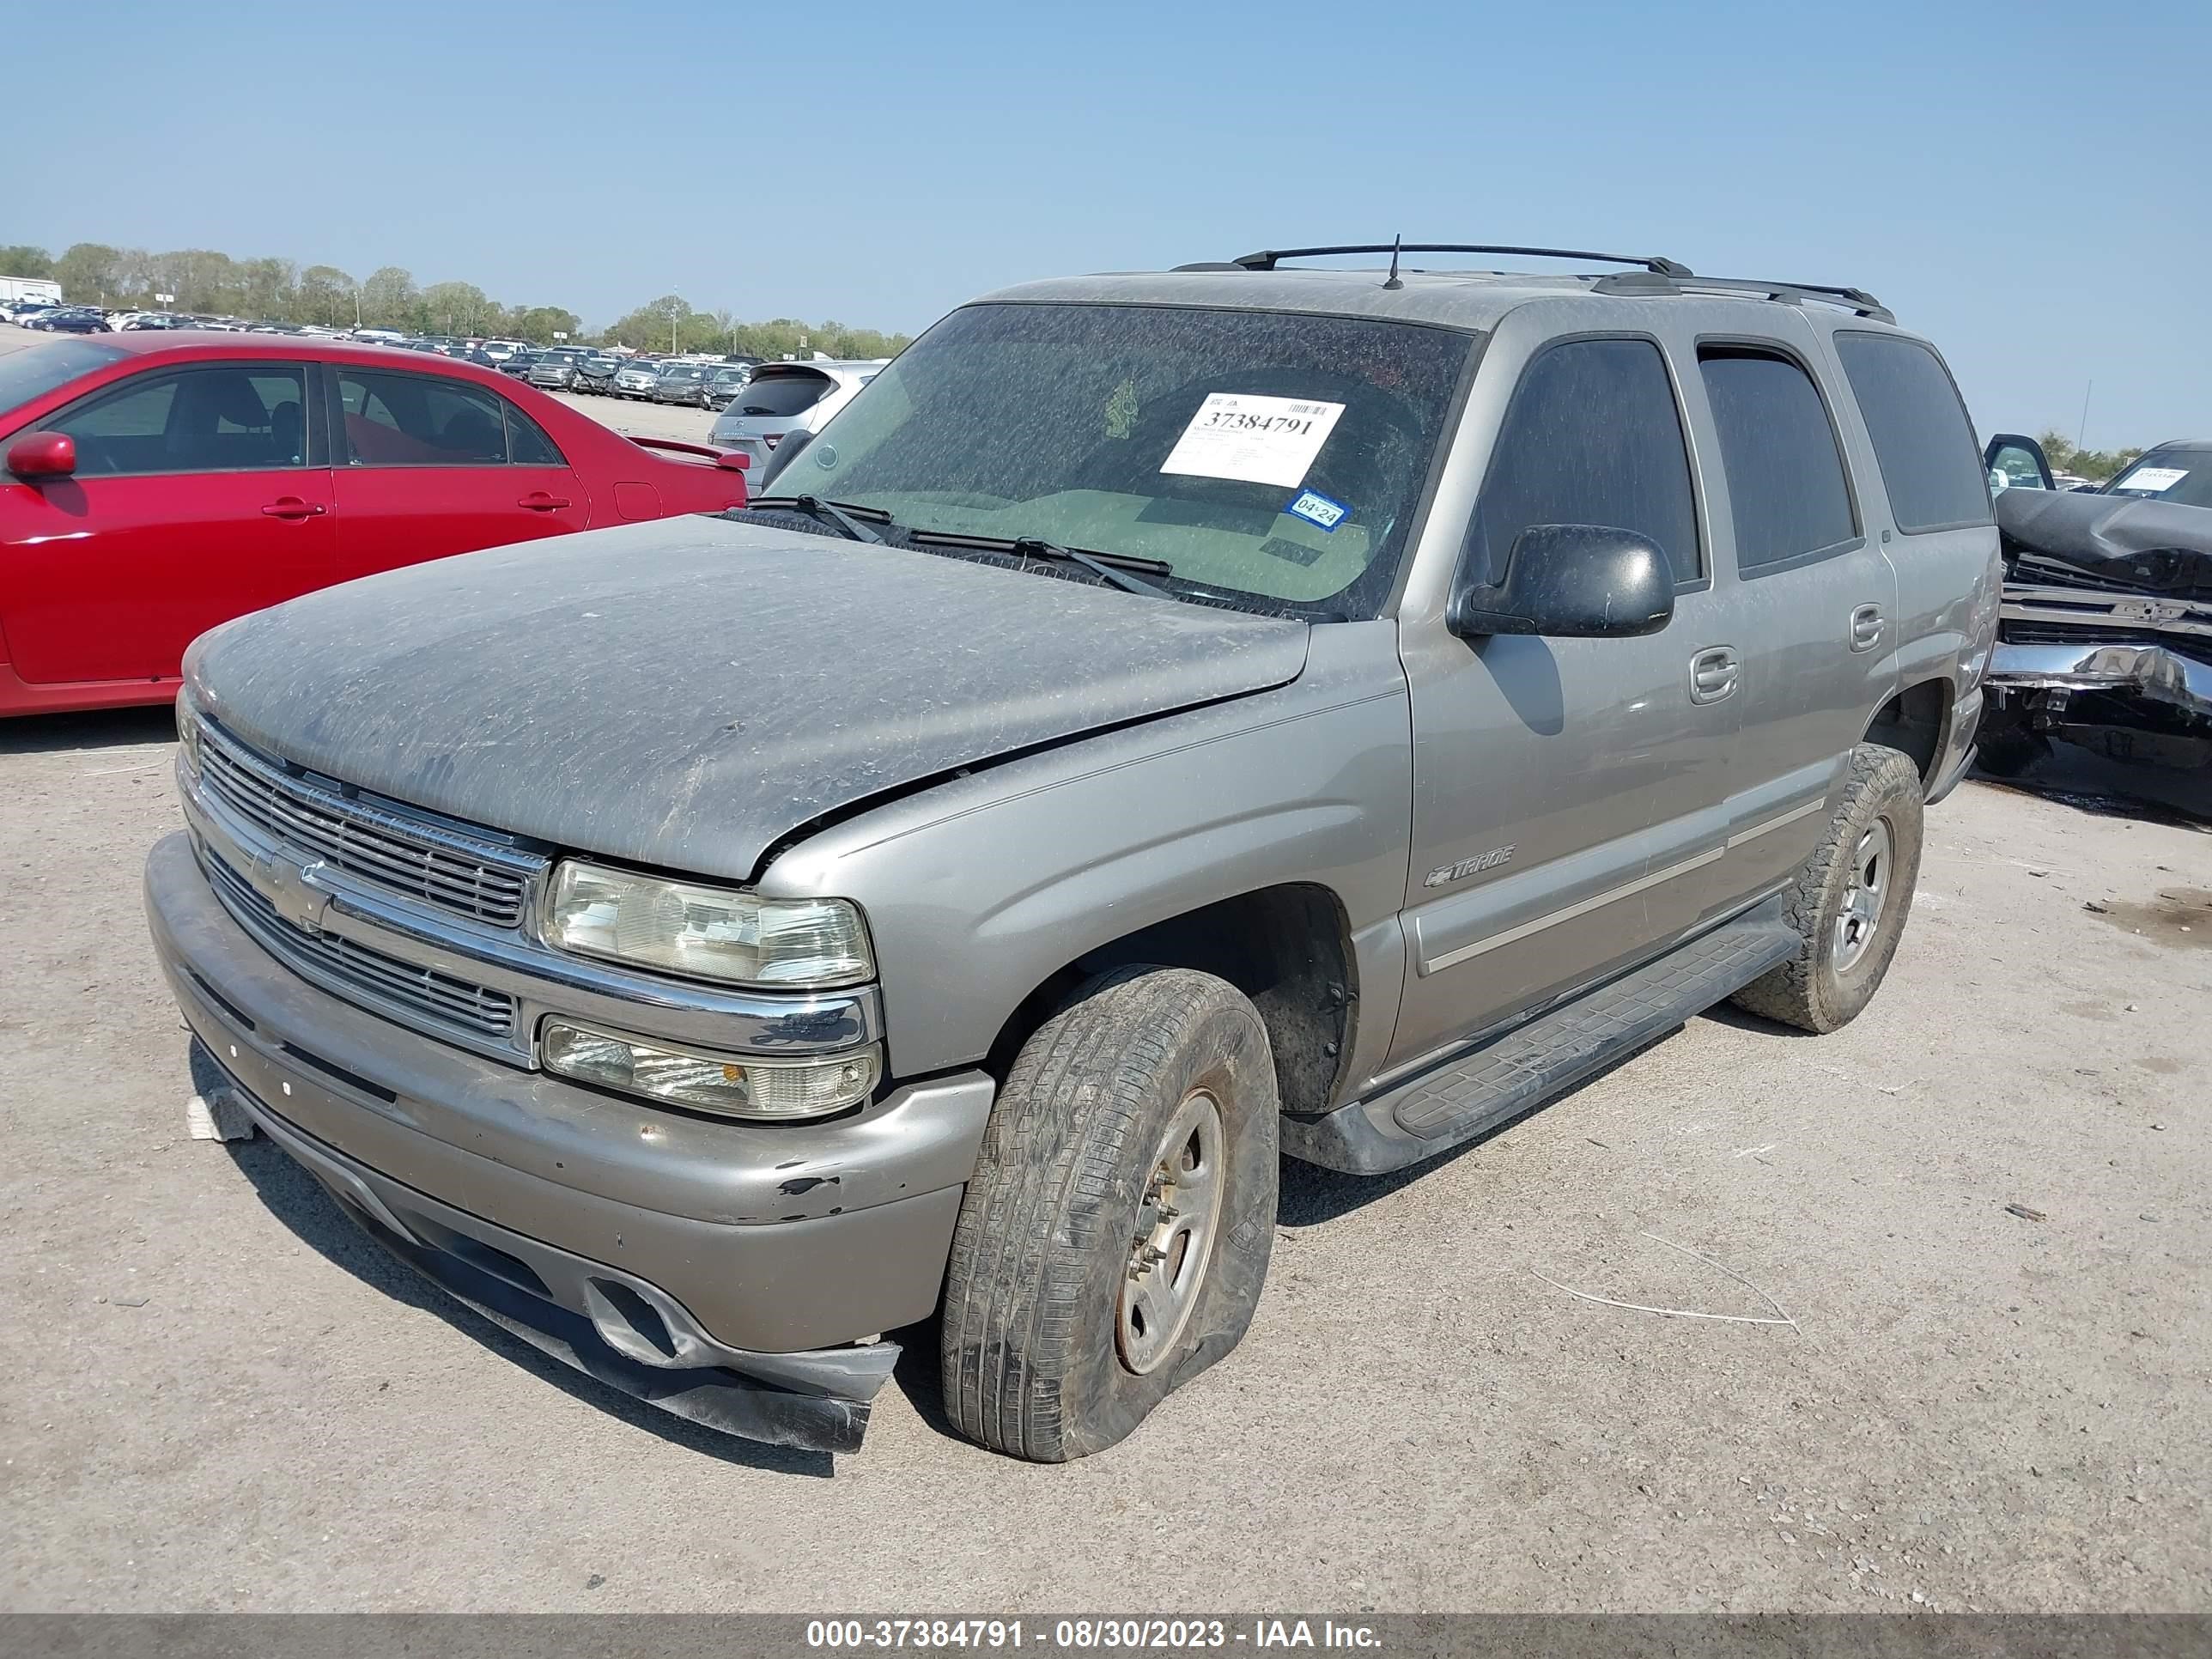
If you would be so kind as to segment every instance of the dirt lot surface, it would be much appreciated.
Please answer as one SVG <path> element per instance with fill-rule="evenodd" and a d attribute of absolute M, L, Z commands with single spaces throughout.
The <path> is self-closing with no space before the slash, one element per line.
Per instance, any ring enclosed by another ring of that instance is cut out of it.
<path fill-rule="evenodd" d="M 22 720 L 0 729 L 0 927 L 9 944 L 0 1006 L 0 1240 L 11 1270 L 0 1283 L 0 1607 L 46 1609 L 1173 1611 L 1327 1605 L 1352 1609 L 2203 1609 L 2212 1577 L 2212 838 L 2202 819 L 1970 783 L 1932 816 L 1914 916 L 1887 988 L 1851 1028 L 1810 1039 L 1720 1012 L 1489 1142 L 1407 1176 L 1365 1182 L 1289 1165 L 1273 1277 L 1249 1337 L 1121 1447 L 1075 1466 L 1030 1468 L 969 1447 L 943 1427 L 926 1336 L 909 1352 L 860 1455 L 833 1460 L 720 1440 L 574 1377 L 408 1278 L 265 1141 L 226 1148 L 185 1138 L 185 1042 L 149 956 L 137 884 L 146 848 L 176 823 L 166 712 Z M 598 413 L 684 436 L 706 418 L 585 400 Z M 1662 1317 L 1570 1294 L 1758 1321 Z"/>

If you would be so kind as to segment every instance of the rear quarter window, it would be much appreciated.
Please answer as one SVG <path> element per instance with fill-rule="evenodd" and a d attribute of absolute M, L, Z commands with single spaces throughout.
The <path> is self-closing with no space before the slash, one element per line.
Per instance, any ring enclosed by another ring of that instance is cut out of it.
<path fill-rule="evenodd" d="M 1776 350 L 1717 345 L 1698 349 L 1698 364 L 1720 441 L 1740 574 L 1810 558 L 1855 540 L 1859 534 L 1841 453 L 1820 392 L 1802 365 Z"/>
<path fill-rule="evenodd" d="M 1966 411 L 1948 373 L 1932 349 L 1915 340 L 1870 333 L 1840 332 L 1835 337 L 1838 356 L 1869 431 L 1897 527 L 1906 535 L 1990 523 L 1992 517 L 1987 483 Z"/>

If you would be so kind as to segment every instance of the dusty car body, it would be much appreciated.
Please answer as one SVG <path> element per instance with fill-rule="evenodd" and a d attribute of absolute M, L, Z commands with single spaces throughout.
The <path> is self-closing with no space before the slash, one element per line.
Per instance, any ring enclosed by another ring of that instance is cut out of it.
<path fill-rule="evenodd" d="M 2212 764 L 2212 507 L 2194 504 L 2186 494 L 2192 476 L 2212 481 L 2212 445 L 2165 445 L 2148 453 L 2109 487 L 2087 494 L 2036 487 L 2004 488 L 1996 499 L 2007 568 L 1998 635 L 1988 678 L 1991 696 L 1979 746 L 1984 768 L 2003 775 L 2026 767 L 2051 738 L 2062 738 L 2120 759 L 2187 769 Z M 1991 442 L 1991 456 L 2004 449 L 2042 464 L 2033 440 L 2007 435 Z"/>
<path fill-rule="evenodd" d="M 1970 423 L 1939 356 L 1861 292 L 1697 277 L 1671 260 L 1577 277 L 1280 269 L 1272 252 L 1225 265 L 1024 284 L 955 311 L 777 462 L 752 508 L 420 567 L 241 619 L 198 643 L 180 713 L 184 830 L 154 849 L 145 887 L 156 953 L 221 1086 L 379 1238 L 526 1340 L 664 1408 L 750 1437 L 849 1450 L 908 1328 L 940 1310 L 946 1412 L 964 1433 L 1012 1455 L 1059 1461 L 1107 1446 L 1237 1343 L 1253 1315 L 1275 1235 L 1278 1151 L 1355 1174 L 1404 1168 L 1503 1126 L 1724 998 L 1811 1030 L 1835 1030 L 1873 998 L 1911 909 L 1922 817 L 1966 769 L 1997 604 L 1997 540 Z"/>

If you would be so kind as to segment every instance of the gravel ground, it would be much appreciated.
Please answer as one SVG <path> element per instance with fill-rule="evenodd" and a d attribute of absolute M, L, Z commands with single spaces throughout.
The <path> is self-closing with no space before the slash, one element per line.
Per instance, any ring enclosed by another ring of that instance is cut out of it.
<path fill-rule="evenodd" d="M 167 714 L 131 712 L 0 726 L 0 928 L 14 945 L 0 1001 L 2 1327 L 15 1336 L 0 1382 L 0 1606 L 9 1609 L 1174 1611 L 1326 1605 L 1384 1609 L 2204 1609 L 2212 1577 L 2212 1310 L 2208 1310 L 2212 838 L 2203 818 L 1970 782 L 1932 816 L 1915 915 L 1886 988 L 1858 1023 L 1815 1040 L 1717 1012 L 1493 1140 L 1407 1176 L 1365 1182 L 1288 1165 L 1273 1274 L 1249 1337 L 1121 1448 L 1072 1467 L 1030 1468 L 974 1449 L 945 1431 L 925 1336 L 881 1399 L 867 1448 L 841 1460 L 720 1441 L 567 1373 L 406 1278 L 265 1142 L 227 1148 L 185 1139 L 185 1042 L 150 958 L 137 890 L 144 851 L 174 823 Z M 584 400 L 616 424 L 690 436 L 705 416 Z M 1580 1300 L 1544 1279 L 1597 1297 L 1794 1324 L 1666 1318 Z M 2079 792 L 2112 780 L 2062 757 L 2041 781 Z"/>

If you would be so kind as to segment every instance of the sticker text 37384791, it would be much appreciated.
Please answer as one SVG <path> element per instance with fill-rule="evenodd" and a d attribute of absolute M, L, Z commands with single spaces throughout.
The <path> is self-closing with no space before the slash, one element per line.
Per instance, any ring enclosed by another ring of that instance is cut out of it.
<path fill-rule="evenodd" d="M 1208 394 L 1163 464 L 1160 471 L 1296 488 L 1300 484 L 1346 407 L 1344 404 L 1216 392 Z"/>

